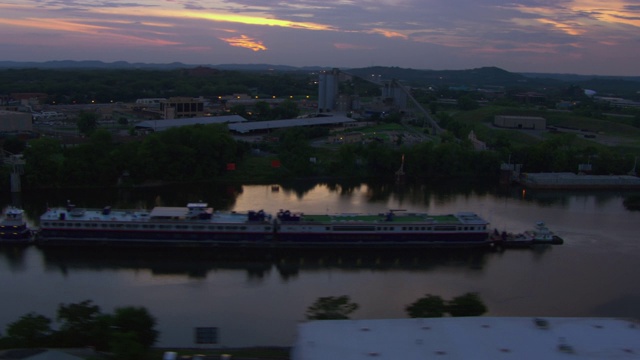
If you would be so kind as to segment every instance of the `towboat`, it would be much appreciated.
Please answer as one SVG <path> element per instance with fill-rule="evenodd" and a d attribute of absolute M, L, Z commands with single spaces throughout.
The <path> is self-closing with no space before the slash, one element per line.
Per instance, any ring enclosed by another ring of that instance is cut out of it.
<path fill-rule="evenodd" d="M 10 244 L 14 245 L 19 244 L 29 244 L 33 239 L 33 231 L 28 227 L 24 218 L 24 210 L 14 207 L 9 207 L 5 212 L 0 224 L 0 244 Z"/>
<path fill-rule="evenodd" d="M 505 231 L 499 232 L 496 228 L 490 238 L 496 244 L 505 247 L 515 248 L 522 247 L 530 247 L 534 245 L 546 244 L 549 245 L 557 245 L 563 243 L 563 239 L 548 229 L 544 222 L 537 222 L 534 229 L 526 231 L 522 233 L 509 233 Z"/>

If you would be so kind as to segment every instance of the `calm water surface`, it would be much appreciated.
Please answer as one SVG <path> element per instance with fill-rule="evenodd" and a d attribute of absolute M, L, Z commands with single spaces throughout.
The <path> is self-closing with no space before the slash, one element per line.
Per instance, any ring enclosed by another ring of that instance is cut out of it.
<path fill-rule="evenodd" d="M 120 306 L 145 306 L 157 319 L 161 335 L 158 346 L 194 347 L 193 327 L 214 325 L 220 329 L 220 346 L 290 345 L 294 339 L 297 323 L 303 321 L 306 308 L 321 296 L 348 295 L 361 306 L 353 315 L 354 319 L 407 317 L 403 308 L 428 292 L 449 298 L 471 291 L 479 292 L 494 316 L 607 316 L 640 318 L 640 288 L 637 283 L 640 272 L 640 212 L 626 209 L 622 201 L 634 193 L 523 192 L 519 189 L 460 190 L 389 186 L 308 184 L 292 187 L 280 186 L 276 192 L 271 186 L 190 186 L 121 191 L 65 191 L 26 193 L 17 198 L 0 197 L 1 204 L 20 203 L 37 227 L 37 217 L 49 206 L 60 206 L 69 198 L 81 207 L 151 207 L 155 204 L 183 206 L 189 201 L 202 200 L 219 209 L 276 211 L 282 208 L 310 213 L 343 212 L 383 212 L 391 208 L 438 213 L 473 211 L 484 217 L 500 230 L 523 231 L 542 219 L 566 242 L 560 246 L 504 251 L 425 251 L 410 253 L 357 253 L 338 250 L 312 253 L 227 251 L 223 252 L 181 251 L 83 250 L 0 249 L 0 277 L 2 301 L 0 312 L 0 329 L 25 314 L 34 311 L 53 319 L 59 303 L 76 303 L 90 298 L 106 313 Z"/>

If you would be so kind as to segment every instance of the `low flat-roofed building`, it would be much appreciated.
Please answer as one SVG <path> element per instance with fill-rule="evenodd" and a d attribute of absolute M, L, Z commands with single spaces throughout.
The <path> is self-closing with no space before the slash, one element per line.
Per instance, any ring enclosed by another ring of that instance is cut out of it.
<path fill-rule="evenodd" d="M 637 321 L 609 318 L 579 318 L 483 317 L 448 317 L 440 318 L 362 320 L 322 320 L 298 324 L 298 335 L 291 354 L 291 360 L 318 360 L 335 359 L 346 360 L 383 359 L 387 360 L 458 359 L 490 360 L 499 359 L 546 359 L 640 359 L 640 325 Z"/>
<path fill-rule="evenodd" d="M 242 122 L 246 122 L 246 119 L 238 115 L 230 115 L 228 116 L 200 117 L 194 118 L 173 119 L 167 120 L 149 120 L 143 121 L 135 125 L 135 128 L 139 130 L 157 131 L 163 131 L 170 128 L 200 124 L 214 124 L 229 123 L 229 124 Z"/>
<path fill-rule="evenodd" d="M 519 116 L 499 115 L 494 117 L 494 125 L 499 127 L 519 129 L 525 129 L 542 130 L 546 129 L 546 119 L 541 117 L 525 116 Z"/>
<path fill-rule="evenodd" d="M 0 132 L 14 132 L 33 131 L 32 113 L 18 112 L 8 111 L 4 110 L 0 110 Z"/>
<path fill-rule="evenodd" d="M 256 131 L 265 131 L 277 129 L 304 126 L 319 126 L 340 125 L 357 121 L 346 116 L 336 115 L 334 116 L 325 116 L 283 120 L 259 121 L 229 124 L 229 129 L 241 134 L 245 134 Z"/>

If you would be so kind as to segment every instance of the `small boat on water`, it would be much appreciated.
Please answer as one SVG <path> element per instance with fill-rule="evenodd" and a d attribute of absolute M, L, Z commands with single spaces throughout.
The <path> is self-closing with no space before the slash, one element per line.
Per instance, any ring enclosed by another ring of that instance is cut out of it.
<path fill-rule="evenodd" d="M 496 228 L 491 236 L 492 241 L 496 244 L 506 247 L 529 247 L 535 245 L 545 244 L 550 245 L 556 245 L 563 244 L 564 240 L 560 237 L 556 235 L 546 226 L 544 222 L 537 222 L 534 229 L 526 231 L 522 233 L 508 233 L 505 231 L 499 233 Z"/>
<path fill-rule="evenodd" d="M 24 218 L 24 210 L 14 207 L 10 207 L 5 211 L 4 216 L 0 222 L 0 244 L 12 244 L 10 245 L 28 244 L 32 242 L 33 238 L 33 231 L 28 227 Z"/>

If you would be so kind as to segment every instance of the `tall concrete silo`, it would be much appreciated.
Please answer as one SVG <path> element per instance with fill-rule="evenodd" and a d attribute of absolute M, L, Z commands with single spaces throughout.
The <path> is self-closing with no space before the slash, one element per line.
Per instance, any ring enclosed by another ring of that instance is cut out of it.
<path fill-rule="evenodd" d="M 332 112 L 335 108 L 338 94 L 339 76 L 339 69 L 335 68 L 330 71 L 324 71 L 319 74 L 318 101 L 318 112 Z"/>

